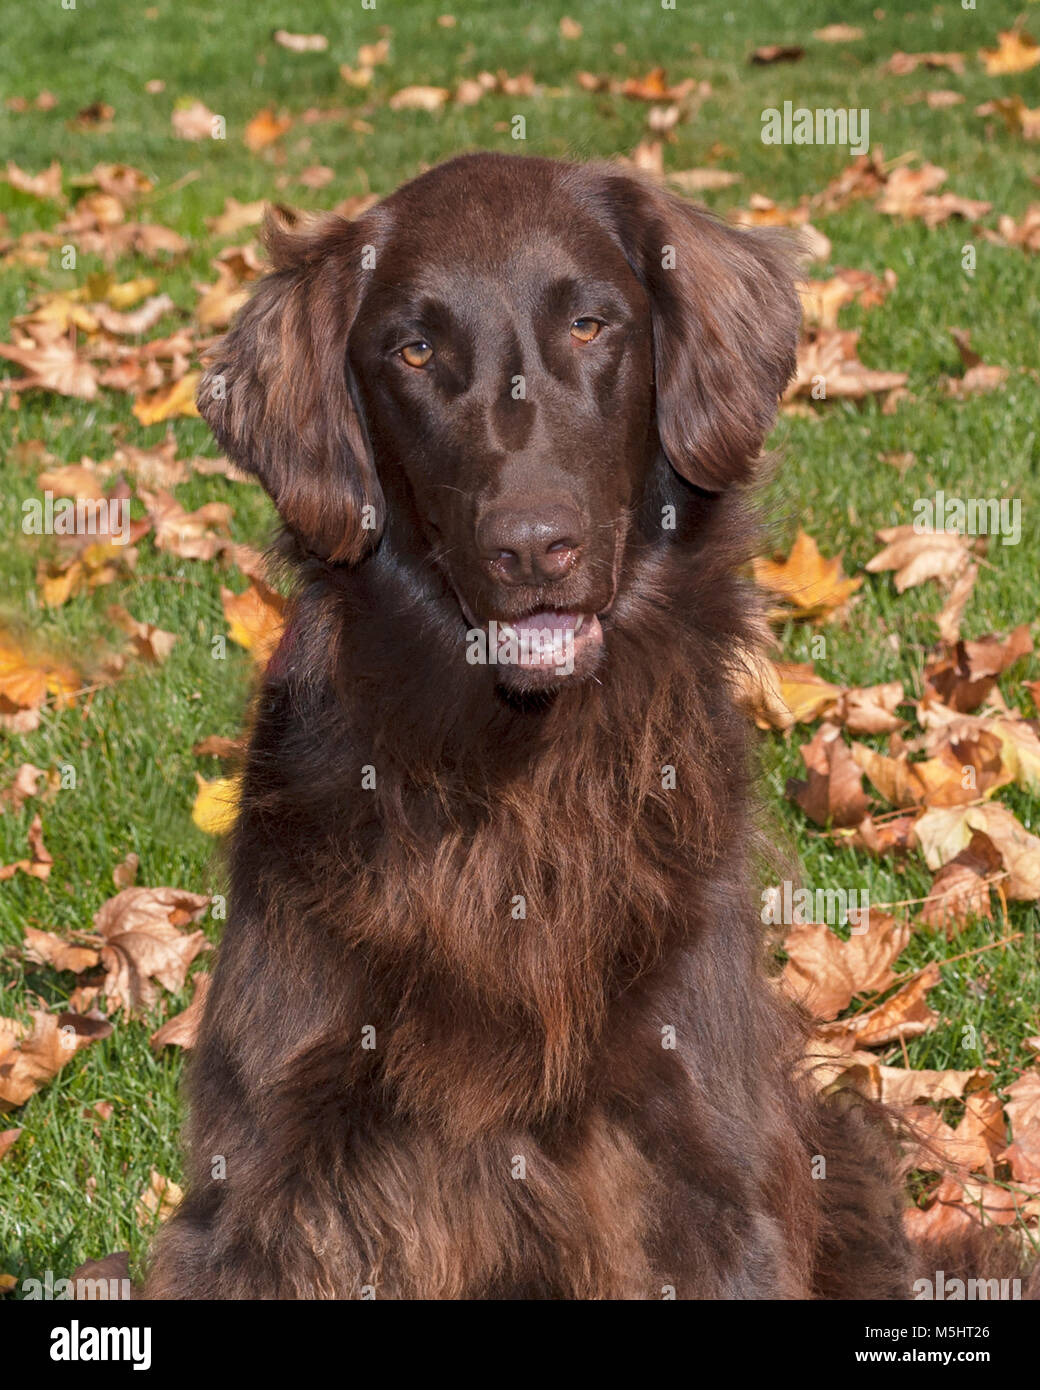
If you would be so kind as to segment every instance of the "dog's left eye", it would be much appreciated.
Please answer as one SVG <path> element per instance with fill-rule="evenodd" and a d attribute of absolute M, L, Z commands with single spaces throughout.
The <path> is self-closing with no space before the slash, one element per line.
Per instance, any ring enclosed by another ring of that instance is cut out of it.
<path fill-rule="evenodd" d="M 400 349 L 399 354 L 408 365 L 415 368 L 421 368 L 428 364 L 433 355 L 433 347 L 423 339 L 414 343 L 409 344 Z"/>
<path fill-rule="evenodd" d="M 570 326 L 570 335 L 581 343 L 588 343 L 597 337 L 603 325 L 599 320 L 589 317 L 583 317 L 573 321 Z"/>

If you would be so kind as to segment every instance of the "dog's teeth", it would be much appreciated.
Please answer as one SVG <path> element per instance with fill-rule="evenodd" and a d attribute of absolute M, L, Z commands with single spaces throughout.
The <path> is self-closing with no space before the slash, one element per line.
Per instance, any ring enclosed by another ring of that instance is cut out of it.
<path fill-rule="evenodd" d="M 575 635 L 581 630 L 585 620 L 585 615 L 583 614 L 576 619 L 573 630 Z"/>

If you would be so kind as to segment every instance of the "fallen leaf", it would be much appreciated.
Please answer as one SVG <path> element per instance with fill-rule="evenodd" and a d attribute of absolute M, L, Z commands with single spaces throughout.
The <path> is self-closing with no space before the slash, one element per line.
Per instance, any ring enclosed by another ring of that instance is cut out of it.
<path fill-rule="evenodd" d="M 195 100 L 191 104 L 175 110 L 170 117 L 174 133 L 180 139 L 196 141 L 208 138 L 212 138 L 216 129 L 217 116 L 199 100 Z"/>
<path fill-rule="evenodd" d="M 225 588 L 221 588 L 221 600 L 232 640 L 253 653 L 254 659 L 261 665 L 266 664 L 277 647 L 284 631 L 286 603 L 283 597 L 261 581 L 254 579 L 243 593 L 238 595 Z"/>
<path fill-rule="evenodd" d="M 25 959 L 44 965 L 49 965 L 58 970 L 79 973 L 98 966 L 100 958 L 97 950 L 68 943 L 52 933 L 25 926 Z"/>
<path fill-rule="evenodd" d="M 154 981 L 174 994 L 183 989 L 188 968 L 198 954 L 209 947 L 202 930 L 187 934 L 179 929 L 188 922 L 198 922 L 210 902 L 209 896 L 171 887 L 129 887 L 107 900 L 94 916 L 94 928 L 106 939 L 100 956 L 108 974 L 103 988 L 111 1007 L 132 1012 L 153 1007 L 160 994 Z"/>
<path fill-rule="evenodd" d="M 936 620 L 941 641 L 948 647 L 955 647 L 960 638 L 960 628 L 965 607 L 977 581 L 978 573 L 978 564 L 970 563 L 958 576 Z"/>
<path fill-rule="evenodd" d="M 718 169 L 707 168 L 673 172 L 668 173 L 667 180 L 683 193 L 688 194 L 725 188 L 741 181 L 742 175 L 735 172 Z"/>
<path fill-rule="evenodd" d="M 915 524 L 880 529 L 876 534 L 885 544 L 884 549 L 867 562 L 866 569 L 871 573 L 893 571 L 896 590 L 901 593 L 930 579 L 954 579 L 962 573 L 971 558 L 972 538 L 953 531 L 919 530 Z"/>
<path fill-rule="evenodd" d="M 910 925 L 880 912 L 871 913 L 866 932 L 851 935 L 845 942 L 828 927 L 814 924 L 793 927 L 782 944 L 789 958 L 780 977 L 785 993 L 805 1006 L 814 1017 L 823 1020 L 833 1019 L 848 1006 L 855 995 L 879 992 L 889 987 L 896 979 L 891 966 L 909 942 Z"/>
<path fill-rule="evenodd" d="M 841 555 L 828 560 L 822 556 L 814 539 L 800 529 L 787 559 L 778 562 L 759 556 L 753 562 L 754 579 L 759 586 L 782 597 L 791 604 L 795 615 L 801 617 L 826 618 L 844 606 L 853 593 L 862 585 L 862 578 L 847 578 L 842 571 Z"/>
<path fill-rule="evenodd" d="M 20 871 L 30 876 L 44 881 L 49 878 L 53 865 L 53 858 L 45 846 L 43 840 L 41 816 L 37 813 L 30 825 L 27 836 L 31 857 L 0 868 L 0 881 L 8 880 Z"/>
<path fill-rule="evenodd" d="M 226 198 L 223 212 L 216 217 L 207 220 L 207 225 L 211 233 L 216 237 L 221 237 L 233 235 L 242 230 L 260 224 L 263 220 L 268 203 L 263 199 L 250 203 L 242 203 L 230 196 Z"/>
<path fill-rule="evenodd" d="M 192 1000 L 188 1007 L 170 1019 L 153 1033 L 150 1040 L 152 1047 L 157 1051 L 166 1046 L 177 1046 L 188 1050 L 194 1046 L 199 1028 L 210 983 L 210 977 L 207 972 L 201 971 L 194 976 L 194 992 Z"/>
<path fill-rule="evenodd" d="M 930 69 L 946 69 L 958 75 L 964 74 L 965 66 L 965 56 L 961 53 L 922 52 L 911 54 L 898 51 L 882 66 L 881 72 L 899 76 L 911 74 L 920 66 Z"/>
<path fill-rule="evenodd" d="M 996 876 L 1001 876 L 1002 861 L 989 837 L 974 833 L 968 846 L 946 863 L 936 875 L 928 895 L 917 917 L 922 924 L 946 931 L 948 939 L 952 939 L 956 932 L 974 920 L 992 920 L 989 883 Z"/>
<path fill-rule="evenodd" d="M 131 644 L 134 655 L 158 664 L 166 660 L 177 640 L 176 634 L 165 631 L 154 624 L 138 621 L 124 608 L 119 605 L 110 605 L 107 611 L 108 618 L 131 638 Z"/>
<path fill-rule="evenodd" d="M 25 644 L 11 632 L 0 627 L 0 712 L 7 713 L 20 708 L 33 709 L 42 704 L 49 695 L 57 697 L 57 704 L 63 705 L 69 702 L 68 697 L 80 688 L 83 679 L 75 668 L 50 656 L 41 649 Z"/>
<path fill-rule="evenodd" d="M 244 134 L 244 142 L 249 150 L 254 153 L 266 148 L 281 138 L 292 125 L 292 119 L 287 116 L 276 116 L 272 108 L 264 108 L 248 122 Z"/>
<path fill-rule="evenodd" d="M 1028 624 L 1022 624 L 1004 639 L 990 633 L 976 640 L 962 640 L 927 662 L 924 671 L 927 688 L 951 709 L 963 713 L 969 713 L 980 706 L 994 688 L 997 678 L 1034 649 Z"/>
<path fill-rule="evenodd" d="M 859 329 L 818 329 L 797 347 L 796 376 L 785 390 L 782 398 L 785 403 L 801 397 L 819 400 L 841 399 L 860 400 L 870 395 L 888 392 L 904 386 L 908 379 L 908 373 L 884 371 L 867 367 L 858 357 Z"/>
<path fill-rule="evenodd" d="M 854 302 L 863 307 L 874 307 L 882 304 L 896 284 L 895 272 L 887 271 L 883 280 L 865 271 L 850 269 L 836 269 L 834 275 L 827 281 L 807 281 L 799 288 L 804 325 L 827 329 L 836 329 L 840 308 Z"/>
<path fill-rule="evenodd" d="M 842 692 L 829 718 L 843 726 L 852 735 L 873 735 L 896 732 L 906 726 L 906 721 L 895 715 L 895 710 L 905 700 L 902 682 L 894 681 L 868 687 L 848 689 Z"/>
<path fill-rule="evenodd" d="M 566 16 L 560 19 L 558 27 L 561 37 L 566 40 L 574 40 L 579 39 L 582 35 L 583 29 L 581 24 Z"/>
<path fill-rule="evenodd" d="M 389 109 L 393 111 L 414 110 L 436 111 L 450 99 L 452 94 L 449 89 L 431 86 L 414 85 L 402 89 L 391 96 L 388 103 Z"/>
<path fill-rule="evenodd" d="M 138 397 L 133 406 L 133 414 L 142 425 L 149 425 L 177 417 L 199 417 L 199 411 L 194 400 L 202 372 L 195 371 L 188 373 L 177 381 L 150 395 Z"/>
<path fill-rule="evenodd" d="M 143 1190 L 135 1208 L 138 1225 L 143 1229 L 150 1229 L 154 1224 L 166 1222 L 183 1200 L 183 1190 L 176 1182 L 163 1176 L 153 1166 L 148 1183 Z"/>
<path fill-rule="evenodd" d="M 211 560 L 230 545 L 226 538 L 230 527 L 231 509 L 227 503 L 213 502 L 204 504 L 190 513 L 185 511 L 171 494 L 161 489 L 154 493 L 142 487 L 138 492 L 154 526 L 156 548 L 185 558 Z"/>
<path fill-rule="evenodd" d="M 904 1107 L 919 1101 L 939 1102 L 952 1099 L 956 1100 L 976 1091 L 985 1090 L 992 1085 L 993 1075 L 981 1068 L 966 1070 L 939 1070 L 911 1069 L 879 1065 L 878 1070 L 879 1088 L 874 1098 L 892 1106 Z"/>
<path fill-rule="evenodd" d="M 192 810 L 192 820 L 205 835 L 220 836 L 229 833 L 237 819 L 242 782 L 241 775 L 219 778 L 208 781 L 196 773 L 197 791 Z"/>
<path fill-rule="evenodd" d="M 317 52 L 325 52 L 329 46 L 329 39 L 322 34 L 298 34 L 282 29 L 277 29 L 273 35 L 273 39 L 276 44 L 290 51 L 298 53 Z"/>
<path fill-rule="evenodd" d="M 61 200 L 63 196 L 62 189 L 62 167 L 56 160 L 44 171 L 36 175 L 30 175 L 9 159 L 6 168 L 7 181 L 15 189 L 30 196 L 42 199 Z"/>
<path fill-rule="evenodd" d="M 968 847 L 975 831 L 987 836 L 999 854 L 1008 875 L 1002 886 L 1010 899 L 1030 901 L 1040 898 L 1040 838 L 1030 834 L 1007 808 L 998 803 L 989 802 L 979 805 L 930 809 L 916 823 L 915 830 L 928 867 L 936 872 Z"/>
<path fill-rule="evenodd" d="M 838 827 L 859 825 L 870 809 L 870 801 L 862 790 L 860 770 L 836 726 L 824 723 L 810 742 L 799 749 L 809 775 L 806 782 L 789 780 L 785 794 L 797 803 L 809 818 L 818 824 Z"/>
<path fill-rule="evenodd" d="M 112 1033 L 112 1026 L 104 1019 L 87 1017 L 71 1013 L 52 1014 L 42 1010 L 32 1010 L 33 1031 L 0 1054 L 0 1111 L 20 1106 L 45 1084 L 81 1049 Z"/>
<path fill-rule="evenodd" d="M 1027 33 L 1019 29 L 998 31 L 998 45 L 996 49 L 981 49 L 979 55 L 988 76 L 998 76 L 1018 73 L 1028 70 L 1040 62 L 1040 45 Z"/>
<path fill-rule="evenodd" d="M 112 873 L 113 881 L 117 889 L 121 889 L 133 886 L 136 880 L 139 867 L 139 857 L 136 852 L 129 852 L 125 859 L 115 866 Z"/>
<path fill-rule="evenodd" d="M 7 1153 L 18 1139 L 22 1132 L 20 1128 L 7 1129 L 9 1130 L 0 1131 L 0 1160 L 2 1160 Z"/>
<path fill-rule="evenodd" d="M 774 668 L 778 679 L 779 696 L 790 717 L 790 722 L 809 723 L 825 714 L 829 717 L 836 703 L 843 694 L 843 688 L 826 681 L 817 675 L 810 663 L 777 663 Z"/>
<path fill-rule="evenodd" d="M 1040 139 L 1040 108 L 1031 109 L 1027 107 L 1021 97 L 1016 95 L 1008 98 L 1001 98 L 983 103 L 975 108 L 975 115 L 990 115 L 995 114 L 1001 116 L 1008 130 L 1014 134 L 1020 134 L 1027 140 Z"/>
<path fill-rule="evenodd" d="M 819 41 L 832 43 L 857 41 L 864 37 L 864 30 L 858 27 L 843 23 L 832 23 L 812 32 L 813 37 Z"/>
<path fill-rule="evenodd" d="M 795 45 L 771 44 L 758 47 L 752 51 L 748 61 L 756 65 L 765 65 L 780 62 L 791 62 L 800 60 L 804 55 L 805 51 L 803 47 Z"/>
<path fill-rule="evenodd" d="M 821 1034 L 841 1039 L 843 1045 L 859 1049 L 882 1046 L 902 1039 L 909 1040 L 931 1030 L 939 1022 L 939 1015 L 927 1005 L 927 993 L 941 982 L 938 964 L 931 963 L 877 1007 L 853 1017 L 822 1025 Z"/>
<path fill-rule="evenodd" d="M 47 772 L 26 761 L 19 766 L 12 780 L 0 794 L 0 813 L 9 805 L 15 810 L 20 810 L 26 800 L 38 796 L 40 780 L 47 778 Z"/>
<path fill-rule="evenodd" d="M 58 324 L 27 324 L 22 342 L 16 345 L 0 343 L 0 355 L 14 362 L 27 372 L 27 376 L 2 382 L 6 389 L 19 392 L 32 389 L 40 389 L 92 401 L 98 393 L 97 370 L 77 352 L 74 336 L 64 332 Z"/>

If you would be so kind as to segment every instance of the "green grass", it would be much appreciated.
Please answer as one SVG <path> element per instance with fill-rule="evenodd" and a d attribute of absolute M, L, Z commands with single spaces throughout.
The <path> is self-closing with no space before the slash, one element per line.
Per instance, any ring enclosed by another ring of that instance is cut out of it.
<path fill-rule="evenodd" d="M 714 92 L 665 150 L 669 170 L 714 164 L 742 172 L 743 183 L 707 200 L 724 209 L 759 191 L 785 203 L 819 189 L 849 161 L 844 148 L 763 146 L 761 110 L 783 103 L 869 107 L 872 143 L 891 157 L 910 150 L 948 169 L 950 189 L 1016 218 L 1039 196 L 1040 150 L 973 114 L 981 100 L 1015 93 L 1040 106 L 1040 71 L 989 79 L 974 55 L 1016 19 L 1017 3 L 885 5 L 886 17 L 874 21 L 875 1 L 691 5 L 667 12 L 651 0 L 610 7 L 587 0 L 540 0 L 531 8 L 487 0 L 380 0 L 375 12 L 322 0 L 256 0 L 247 7 L 78 1 L 75 11 L 37 0 L 6 14 L 0 94 L 32 98 L 45 87 L 60 99 L 50 113 L 0 111 L 0 149 L 32 173 L 60 158 L 67 180 L 103 161 L 135 164 L 157 183 L 141 214 L 188 237 L 190 255 L 157 275 L 178 306 L 156 335 L 187 320 L 219 246 L 205 228 L 229 196 L 321 207 L 369 190 L 382 194 L 437 159 L 474 147 L 579 158 L 629 152 L 644 134 L 645 105 L 579 89 L 578 69 L 629 77 L 663 63 L 670 79 L 708 79 Z M 68 711 L 49 710 L 35 734 L 4 737 L 4 782 L 20 762 L 75 765 L 78 785 L 43 808 L 45 837 L 56 863 L 48 884 L 19 875 L 0 886 L 0 1013 L 64 1000 L 76 980 L 22 962 L 23 926 L 89 931 L 93 912 L 115 891 L 110 871 L 132 849 L 141 857 L 140 882 L 216 892 L 223 880 L 213 846 L 190 822 L 195 770 L 217 772 L 190 752 L 203 735 L 237 733 L 250 684 L 250 657 L 230 646 L 226 662 L 212 660 L 210 637 L 225 630 L 218 587 L 241 578 L 141 546 L 138 576 L 49 611 L 36 598 L 37 542 L 20 534 L 21 500 L 34 494 L 36 466 L 20 462 L 12 446 L 37 439 L 62 462 L 110 458 L 118 443 L 157 444 L 166 427 L 139 427 L 125 395 L 104 391 L 94 404 L 28 392 L 17 411 L 0 405 L 0 464 L 7 525 L 0 553 L 0 612 L 86 663 L 114 637 L 104 611 L 114 601 L 180 635 L 165 667 L 128 676 Z M 915 496 L 1016 494 L 1024 501 L 1021 545 L 992 546 L 964 623 L 967 636 L 1035 619 L 1038 607 L 1038 392 L 1036 375 L 1013 374 L 1006 390 L 958 404 L 940 392 L 937 377 L 960 372 L 950 327 L 968 328 L 985 362 L 1035 368 L 1040 319 L 1036 257 L 986 242 L 957 220 L 931 231 L 857 205 L 815 221 L 834 243 L 830 265 L 896 271 L 899 284 L 881 309 L 844 311 L 843 324 L 863 327 L 859 352 L 869 366 L 909 372 L 913 398 L 887 417 L 874 405 L 829 404 L 816 420 L 785 417 L 773 437 L 785 460 L 766 497 L 781 547 L 803 526 L 853 573 L 875 552 L 874 529 L 910 520 Z M 82 1053 L 6 1123 L 25 1130 L 0 1167 L 0 1270 L 20 1279 L 128 1247 L 138 1268 L 150 1234 L 138 1228 L 133 1208 L 153 1166 L 177 1179 L 181 1054 L 151 1052 L 149 1032 L 189 1000 L 189 990 Z M 900 964 L 910 969 L 1021 931 L 1023 940 L 946 967 L 931 1000 L 944 1022 L 908 1048 L 914 1067 L 992 1065 L 1003 1084 L 1029 1059 L 1022 1039 L 1040 1031 L 1035 905 L 1012 903 L 1008 920 L 970 927 L 954 943 L 918 930 Z M 821 675 L 847 685 L 899 678 L 915 693 L 941 595 L 932 584 L 897 598 L 888 576 L 869 577 L 846 623 L 829 625 Z M 921 863 L 858 856 L 809 827 L 782 794 L 787 777 L 800 774 L 799 734 L 767 738 L 762 758 L 770 805 L 803 856 L 806 884 L 869 888 L 873 903 L 922 897 L 930 880 Z M 385 98 L 412 82 L 448 86 L 483 69 L 534 72 L 541 89 L 534 97 L 490 96 L 474 107 L 392 113 Z M 233 504 L 235 539 L 262 544 L 273 517 L 259 490 L 199 476 L 176 491 L 185 508 L 220 499 Z M 56 256 L 46 269 L 0 268 L 0 321 L 20 313 L 39 292 L 78 285 L 102 263 L 84 255 L 74 273 L 60 270 Z M 275 149 L 253 156 L 241 141 L 246 121 L 268 104 L 299 118 L 309 108 L 344 109 L 338 120 L 294 126 Z M 967 72 L 883 76 L 880 65 L 895 49 L 965 51 Z M 171 109 L 196 98 L 227 119 L 227 140 L 189 143 L 172 138 Z M 55 223 L 58 209 L 0 184 L 0 207 L 10 237 Z M 363 93 L 344 85 L 337 69 L 388 27 L 392 58 Z M 21 858 L 34 803 L 0 817 L 0 863 Z M 766 42 L 805 43 L 804 62 L 759 68 L 746 65 L 749 49 Z M 327 53 L 293 55 L 269 41 L 276 27 L 328 35 Z M 201 421 L 177 420 L 178 458 L 216 451 Z M 111 129 L 71 132 L 69 118 L 98 99 L 115 108 Z M 835 46 L 815 42 L 810 31 L 838 19 L 864 27 L 864 40 Z M 903 101 L 909 93 L 943 87 L 964 92 L 965 103 L 942 111 Z M 300 171 L 316 163 L 335 169 L 336 182 L 316 193 L 298 184 Z M 792 627 L 783 634 L 786 657 L 808 660 L 809 629 Z M 918 457 L 903 479 L 877 455 L 908 449 Z M 1036 802 L 1005 796 L 1025 823 L 1040 831 Z M 556 26 L 564 12 L 585 26 L 579 41 L 563 42 Z M 154 272 L 132 257 L 113 268 L 120 279 Z M 83 1115 L 97 1099 L 115 1104 L 105 1124 Z M 974 277 L 960 270 L 966 240 L 978 248 Z M 526 115 L 526 143 L 509 138 L 510 117 Z M 978 1055 L 961 1046 L 965 1024 L 978 1029 Z M 436 25 L 444 10 L 457 14 L 455 29 Z"/>

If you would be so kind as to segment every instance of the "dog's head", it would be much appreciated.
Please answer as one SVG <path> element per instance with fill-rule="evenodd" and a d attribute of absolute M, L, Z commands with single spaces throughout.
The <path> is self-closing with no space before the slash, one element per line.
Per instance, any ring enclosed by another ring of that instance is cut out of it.
<path fill-rule="evenodd" d="M 198 405 L 229 456 L 258 475 L 301 545 L 330 562 L 357 564 L 380 544 L 439 568 L 458 601 L 460 624 L 486 633 L 504 685 L 528 690 L 591 674 L 599 665 L 627 546 L 648 501 L 683 491 L 718 492 L 748 480 L 793 367 L 799 311 L 787 249 L 773 234 L 735 229 L 645 181 L 610 166 L 579 166 L 511 156 L 474 155 L 438 167 L 406 185 L 355 223 L 330 216 L 303 223 L 281 214 L 268 222 L 268 244 L 275 267 L 238 318 L 202 382 Z"/>

